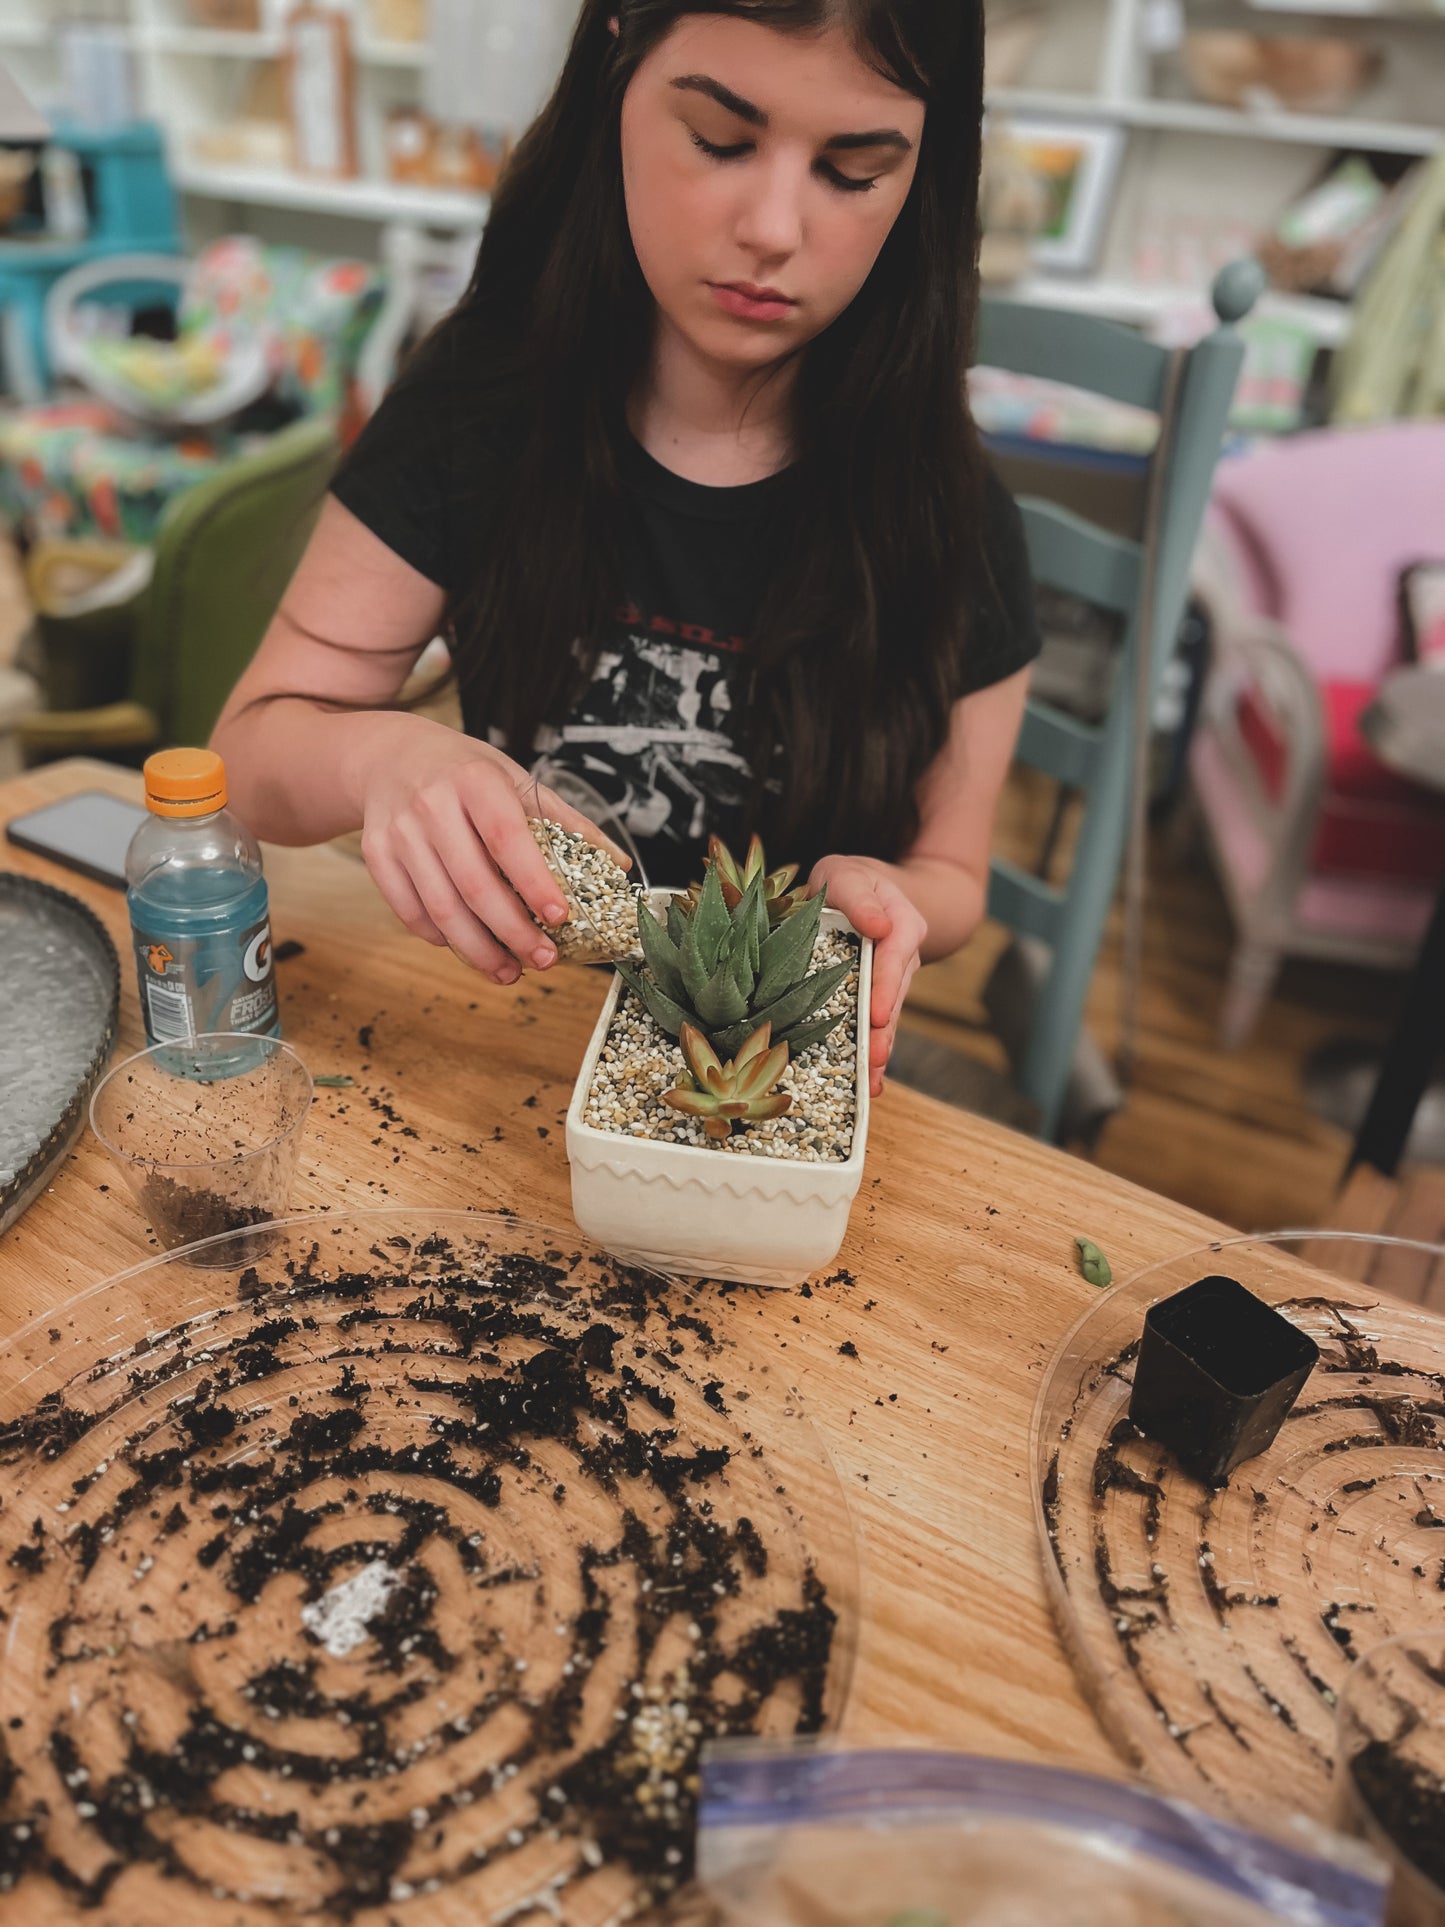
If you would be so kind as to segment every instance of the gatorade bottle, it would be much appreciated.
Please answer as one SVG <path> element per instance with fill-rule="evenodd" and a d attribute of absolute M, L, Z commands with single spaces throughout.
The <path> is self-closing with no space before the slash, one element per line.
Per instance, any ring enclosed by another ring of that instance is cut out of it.
<path fill-rule="evenodd" d="M 267 888 L 258 843 L 228 811 L 224 763 L 213 751 L 178 749 L 151 755 L 144 768 L 149 820 L 137 830 L 127 853 L 128 902 L 148 1044 L 165 1043 L 207 1032 L 281 1033 L 271 951 Z"/>

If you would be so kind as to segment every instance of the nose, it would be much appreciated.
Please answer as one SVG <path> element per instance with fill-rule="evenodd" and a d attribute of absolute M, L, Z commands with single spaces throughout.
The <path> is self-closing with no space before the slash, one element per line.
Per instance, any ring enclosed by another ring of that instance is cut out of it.
<path fill-rule="evenodd" d="M 797 253 L 803 242 L 806 176 L 789 156 L 781 156 L 747 170 L 736 220 L 736 237 L 740 245 L 758 259 L 759 263 L 784 261 Z"/>

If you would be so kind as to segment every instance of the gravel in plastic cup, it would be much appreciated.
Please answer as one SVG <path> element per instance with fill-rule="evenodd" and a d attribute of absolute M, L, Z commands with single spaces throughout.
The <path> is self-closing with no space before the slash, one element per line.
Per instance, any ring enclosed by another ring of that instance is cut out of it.
<path fill-rule="evenodd" d="M 642 957 L 637 918 L 641 892 L 608 852 L 541 815 L 529 819 L 533 837 L 565 896 L 569 915 L 560 926 L 543 925 L 564 962 L 601 964 Z"/>
<path fill-rule="evenodd" d="M 115 1158 L 162 1247 L 169 1250 L 264 1224 L 285 1214 L 297 1164 L 301 1135 L 313 1096 L 312 1079 L 296 1050 L 276 1037 L 212 1033 L 153 1047 L 116 1065 L 95 1090 L 90 1109 L 91 1128 Z M 266 1236 L 256 1234 L 256 1252 L 266 1249 Z M 223 1259 L 234 1263 L 234 1246 Z"/>
<path fill-rule="evenodd" d="M 1445 1632 L 1398 1635 L 1366 1651 L 1352 1669 L 1340 1698 L 1337 1716 L 1337 1820 L 1343 1830 L 1363 1837 L 1391 1866 L 1393 1877 L 1386 1927 L 1445 1927 Z"/>

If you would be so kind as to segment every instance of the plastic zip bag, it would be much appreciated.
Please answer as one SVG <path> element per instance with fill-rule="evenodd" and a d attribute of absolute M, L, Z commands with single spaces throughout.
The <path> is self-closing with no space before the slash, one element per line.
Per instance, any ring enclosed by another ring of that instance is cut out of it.
<path fill-rule="evenodd" d="M 950 1753 L 742 1743 L 714 1748 L 704 1758 L 697 1869 L 716 1921 L 731 1927 L 970 1927 L 1258 1927 L 1280 1920 L 1302 1927 L 1378 1927 L 1384 1912 L 1386 1871 L 1372 1854 L 1302 1820 L 1298 1843 L 1258 1836 L 1131 1785 L 1040 1766 Z"/>

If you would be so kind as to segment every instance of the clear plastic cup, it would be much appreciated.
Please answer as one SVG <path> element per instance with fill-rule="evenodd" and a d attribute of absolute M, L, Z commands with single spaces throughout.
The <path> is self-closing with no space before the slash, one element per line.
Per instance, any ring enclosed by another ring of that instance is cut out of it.
<path fill-rule="evenodd" d="M 1366 1651 L 1352 1668 L 1339 1699 L 1337 1718 L 1337 1821 L 1344 1830 L 1362 1837 L 1390 1863 L 1393 1876 L 1386 1927 L 1441 1927 L 1445 1920 L 1445 1631 L 1400 1635 Z"/>
<path fill-rule="evenodd" d="M 294 1048 L 275 1037 L 244 1034 L 211 1033 L 155 1046 L 116 1065 L 98 1085 L 90 1105 L 91 1128 L 117 1162 L 162 1247 L 170 1250 L 263 1225 L 285 1214 L 296 1169 L 301 1135 L 313 1096 L 312 1077 Z M 267 1238 L 260 1231 L 250 1241 L 258 1252 L 266 1248 Z"/>

